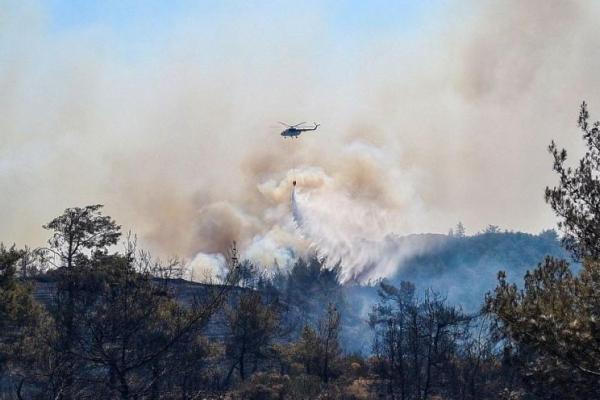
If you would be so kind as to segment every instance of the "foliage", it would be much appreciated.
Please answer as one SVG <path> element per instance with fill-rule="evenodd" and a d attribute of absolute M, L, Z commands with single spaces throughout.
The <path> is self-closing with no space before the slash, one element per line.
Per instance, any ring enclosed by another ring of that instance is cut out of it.
<path fill-rule="evenodd" d="M 559 218 L 559 227 L 563 230 L 565 243 L 578 260 L 588 257 L 600 260 L 600 121 L 590 123 L 587 106 L 584 101 L 581 106 L 578 122 L 586 148 L 586 152 L 575 168 L 566 166 L 567 153 L 565 149 L 559 149 L 553 140 L 549 148 L 554 160 L 553 169 L 559 176 L 559 185 L 552 188 L 546 187 L 545 198 Z"/>
<path fill-rule="evenodd" d="M 600 309 L 600 248 L 599 244 L 600 233 L 600 121 L 590 124 L 586 103 L 582 103 L 578 123 L 582 131 L 587 151 L 574 169 L 565 165 L 567 157 L 566 149 L 559 150 L 553 141 L 549 148 L 554 158 L 553 170 L 559 175 L 559 186 L 546 189 L 546 199 L 559 218 L 559 225 L 564 233 L 564 242 L 575 258 L 584 261 L 578 275 L 574 273 L 566 261 L 549 257 L 535 269 L 525 275 L 524 286 L 521 290 L 514 284 L 509 283 L 504 272 L 499 272 L 497 288 L 486 298 L 486 308 L 497 320 L 497 332 L 506 340 L 505 344 L 522 373 L 522 379 L 528 390 L 542 398 L 573 399 L 598 397 L 600 393 L 597 383 L 600 376 L 600 326 L 598 321 Z"/>
<path fill-rule="evenodd" d="M 407 237 L 403 240 L 399 240 L 398 245 L 408 248 L 426 248 L 428 251 L 420 252 L 404 260 L 396 275 L 389 277 L 390 282 L 397 285 L 403 280 L 409 281 L 415 284 L 419 291 L 429 288 L 447 295 L 449 302 L 460 305 L 469 312 L 476 312 L 480 307 L 486 292 L 494 288 L 498 271 L 502 269 L 507 271 L 513 280 L 522 277 L 528 269 L 536 265 L 548 255 L 558 258 L 568 257 L 568 253 L 561 246 L 555 231 L 547 230 L 537 235 L 518 232 L 491 232 L 462 237 L 430 234 Z"/>
<path fill-rule="evenodd" d="M 499 283 L 493 294 L 487 298 L 487 309 L 498 317 L 498 329 L 516 348 L 521 366 L 530 389 L 544 396 L 554 395 L 563 398 L 594 398 L 600 394 L 596 384 L 600 376 L 600 299 L 598 295 L 600 287 L 600 263 L 593 261 L 585 261 L 579 275 L 574 275 L 565 261 L 548 258 L 537 268 L 526 275 L 524 288 L 520 290 L 513 284 L 508 283 L 503 273 L 499 273 Z"/>
<path fill-rule="evenodd" d="M 307 324 L 303 329 L 302 333 L 294 348 L 292 357 L 294 361 L 302 365 L 306 374 L 318 376 L 326 384 L 331 378 L 340 375 L 339 366 L 341 355 L 341 349 L 339 341 L 339 335 L 341 327 L 340 322 L 340 314 L 333 303 L 329 303 L 326 314 L 320 319 L 316 330 Z"/>
<path fill-rule="evenodd" d="M 249 372 L 249 364 L 254 368 L 252 372 L 256 372 L 259 363 L 269 358 L 272 350 L 270 346 L 273 339 L 277 333 L 279 317 L 275 305 L 264 304 L 260 293 L 253 291 L 246 291 L 241 294 L 233 307 L 229 306 L 226 310 L 228 337 L 226 341 L 226 355 L 231 364 L 226 380 L 228 384 L 234 370 L 238 370 L 241 381 L 245 380 Z"/>
<path fill-rule="evenodd" d="M 30 366 L 32 352 L 39 344 L 41 338 L 40 334 L 46 321 L 44 311 L 34 300 L 32 296 L 32 288 L 30 284 L 19 279 L 17 266 L 26 254 L 25 250 L 17 250 L 14 246 L 8 249 L 0 243 L 0 373 L 12 375 L 18 382 L 22 382 L 22 376 Z"/>
<path fill-rule="evenodd" d="M 137 251 L 135 242 L 128 238 L 123 254 L 109 252 L 120 236 L 115 221 L 100 214 L 100 206 L 70 209 L 46 226 L 54 230 L 49 248 L 37 253 L 2 248 L 0 307 L 5 325 L 3 343 L 13 343 L 3 347 L 10 391 L 23 398 L 42 399 L 101 399 L 216 398 L 227 392 L 231 398 L 334 399 L 361 399 L 402 394 L 406 400 L 440 396 L 451 399 L 501 398 L 520 392 L 504 366 L 521 354 L 516 348 L 506 356 L 494 352 L 492 338 L 481 337 L 486 325 L 447 304 L 444 298 L 428 290 L 419 296 L 414 285 L 404 282 L 397 287 L 382 281 L 379 286 L 380 301 L 373 310 L 370 321 L 374 334 L 374 356 L 367 360 L 360 354 L 344 354 L 342 332 L 351 320 L 345 313 L 350 312 L 339 277 L 340 266 L 327 267 L 324 259 L 299 260 L 290 271 L 269 276 L 245 260 L 240 262 L 234 245 L 229 258 L 230 268 L 224 285 L 204 285 L 197 296 L 188 294 L 184 302 L 172 285 L 180 275 L 176 259 L 165 265 L 153 261 L 148 253 Z M 44 269 L 48 259 L 56 267 L 38 279 L 50 293 L 43 309 L 33 301 L 30 281 L 23 278 Z M 489 232 L 485 234 L 452 239 L 458 241 L 492 238 L 504 234 Z M 223 324 L 221 334 L 208 338 L 205 333 Z M 229 290 L 235 281 L 236 291 Z"/>
<path fill-rule="evenodd" d="M 373 367 L 380 380 L 380 390 L 392 398 L 413 399 L 427 399 L 435 395 L 445 398 L 477 399 L 496 396 L 497 392 L 486 388 L 496 376 L 484 376 L 480 371 L 490 360 L 489 346 L 484 346 L 482 340 L 473 336 L 476 331 L 476 318 L 465 314 L 458 308 L 448 305 L 443 297 L 434 292 L 426 291 L 422 297 L 417 296 L 414 285 L 403 281 L 398 288 L 385 282 L 380 283 L 379 292 L 380 300 L 370 315 L 370 325 L 375 331 Z"/>
<path fill-rule="evenodd" d="M 48 250 L 58 257 L 65 267 L 71 267 L 76 255 L 81 254 L 84 250 L 97 251 L 106 251 L 108 247 L 117 243 L 120 237 L 120 227 L 108 216 L 103 216 L 101 212 L 103 205 L 92 205 L 81 208 L 78 207 L 66 209 L 62 215 L 54 219 L 43 227 L 54 232 L 48 242 L 50 246 Z"/>
<path fill-rule="evenodd" d="M 300 258 L 293 266 L 280 289 L 284 292 L 285 301 L 291 308 L 290 322 L 303 323 L 296 328 L 301 329 L 304 324 L 316 324 L 324 310 L 323 305 L 332 303 L 340 308 L 344 308 L 344 302 L 340 277 L 341 265 L 330 267 L 326 264 L 327 260 L 312 256 L 306 260 Z"/>
<path fill-rule="evenodd" d="M 54 256 L 56 268 L 48 277 L 53 292 L 46 313 L 37 312 L 28 287 L 15 280 L 15 267 L 17 259 L 23 259 L 24 253 L 0 248 L 0 266 L 3 272 L 0 283 L 0 312 L 4 313 L 5 332 L 9 332 L 9 322 L 18 327 L 18 345 L 12 351 L 11 370 L 18 397 L 46 399 L 102 399 L 163 398 L 165 394 L 187 396 L 212 385 L 205 363 L 219 353 L 218 346 L 207 341 L 202 334 L 205 324 L 222 305 L 229 286 L 225 285 L 207 289 L 205 296 L 186 307 L 177 301 L 167 283 L 176 265 L 170 264 L 163 268 L 149 259 L 147 253 L 137 252 L 134 242 L 128 242 L 124 254 L 109 254 L 109 249 L 120 237 L 119 228 L 113 220 L 100 214 L 101 205 L 70 209 L 45 226 L 54 231 L 49 242 L 51 247 L 40 253 L 42 263 L 49 253 Z M 189 376 L 197 377 L 195 382 L 190 381 Z"/>
<path fill-rule="evenodd" d="M 29 322 L 32 310 L 34 306 L 31 297 L 31 287 L 25 283 L 20 281 L 17 276 L 17 262 L 25 253 L 12 247 L 7 249 L 0 243 L 0 332 L 2 332 L 1 347 L 9 346 L 15 341 L 21 327 L 26 326 Z"/>
<path fill-rule="evenodd" d="M 259 372 L 253 375 L 249 382 L 242 384 L 239 389 L 233 392 L 233 399 L 238 400 L 276 400 L 290 398 L 290 378 L 285 375 L 262 373 Z"/>
<path fill-rule="evenodd" d="M 423 245 L 431 251 L 405 259 L 402 274 L 373 287 L 343 286 L 339 280 L 341 266 L 313 257 L 298 260 L 289 271 L 278 270 L 271 275 L 240 258 L 234 245 L 229 255 L 228 272 L 221 284 L 196 284 L 181 280 L 181 264 L 176 260 L 163 264 L 136 248 L 135 240 L 127 238 L 123 252 L 113 252 L 121 237 L 119 224 L 101 213 L 102 205 L 71 208 L 44 226 L 52 232 L 46 248 L 31 251 L 0 246 L 0 393 L 3 398 L 72 400 L 77 399 L 314 399 L 359 400 L 378 398 L 410 400 L 541 399 L 599 398 L 600 358 L 600 245 L 600 123 L 589 124 L 585 102 L 578 119 L 588 150 L 575 170 L 565 166 L 566 152 L 550 145 L 560 183 L 546 192 L 546 198 L 559 217 L 567 246 L 582 263 L 581 268 L 571 269 L 552 229 L 535 235 L 504 231 L 492 224 L 479 234 L 467 236 L 460 222 L 451 235 L 417 235 L 388 238 L 400 246 Z M 436 292 L 419 286 L 448 288 L 454 302 L 465 299 L 452 292 L 451 282 L 466 287 L 468 301 L 475 304 L 492 271 L 503 265 L 519 273 L 544 257 L 550 255 L 534 270 L 525 274 L 523 287 L 499 273 L 496 289 L 486 297 L 484 312 L 473 307 L 470 315 Z M 365 327 L 356 320 L 365 306 L 356 294 L 378 297 L 367 321 L 373 338 L 372 352 L 351 354 L 346 339 Z"/>
<path fill-rule="evenodd" d="M 454 231 L 454 235 L 458 237 L 464 237 L 466 234 L 466 230 L 462 222 L 458 222 L 456 226 Z"/>

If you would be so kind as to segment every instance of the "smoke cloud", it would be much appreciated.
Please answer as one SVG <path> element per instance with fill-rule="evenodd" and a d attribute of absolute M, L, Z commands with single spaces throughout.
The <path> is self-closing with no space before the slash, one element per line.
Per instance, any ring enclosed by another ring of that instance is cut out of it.
<path fill-rule="evenodd" d="M 363 280 L 391 274 L 407 249 L 389 249 L 390 237 L 416 232 L 445 232 L 460 219 L 471 232 L 493 223 L 505 228 L 537 232 L 554 224 L 554 218 L 543 200 L 543 188 L 554 182 L 546 147 L 552 138 L 578 154 L 577 106 L 585 98 L 600 117 L 600 51 L 599 5 L 590 1 L 513 1 L 454 2 L 432 10 L 427 22 L 410 30 L 384 29 L 341 39 L 329 20 L 329 8 L 318 3 L 286 8 L 273 17 L 260 5 L 208 16 L 193 10 L 177 19 L 160 38 L 122 37 L 108 26 L 93 23 L 57 31 L 48 10 L 36 2 L 16 2 L 0 9 L 0 185 L 3 189 L 0 211 L 0 241 L 37 246 L 48 235 L 39 227 L 69 206 L 103 202 L 107 213 L 139 234 L 144 244 L 157 254 L 186 256 L 196 272 L 222 273 L 224 255 L 234 239 L 243 255 L 264 266 L 288 267 L 297 256 L 315 251 L 342 262 L 344 280 Z M 304 120 L 321 122 L 321 128 L 293 140 L 280 138 L 278 120 L 296 123 Z M 294 179 L 297 183 L 295 220 L 290 198 Z"/>

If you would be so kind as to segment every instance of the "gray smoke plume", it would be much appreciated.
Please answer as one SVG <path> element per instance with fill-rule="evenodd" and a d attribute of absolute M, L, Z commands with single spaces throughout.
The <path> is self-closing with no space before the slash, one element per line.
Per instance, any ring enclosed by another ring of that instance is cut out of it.
<path fill-rule="evenodd" d="M 0 8 L 0 185 L 3 189 L 0 211 L 0 241 L 37 246 L 48 235 L 39 227 L 69 206 L 99 203 L 124 226 L 133 229 L 155 254 L 185 256 L 197 270 L 221 271 L 227 249 L 235 239 L 243 255 L 261 265 L 287 267 L 297 256 L 316 250 L 343 262 L 345 280 L 387 276 L 403 255 L 386 251 L 390 238 L 413 232 L 445 232 L 460 219 L 473 232 L 491 223 L 507 228 L 537 232 L 555 223 L 543 200 L 543 188 L 554 181 L 546 146 L 552 138 L 576 153 L 578 140 L 575 124 L 578 104 L 585 98 L 600 113 L 600 52 L 599 3 L 590 1 L 466 1 L 430 11 L 422 26 L 410 32 L 391 29 L 341 41 L 320 2 L 290 7 L 281 18 L 270 18 L 261 5 L 208 17 L 192 9 L 159 38 L 148 35 L 145 46 L 135 46 L 105 25 L 88 24 L 56 32 L 43 2 L 16 2 Z M 323 123 L 317 132 L 293 140 L 282 139 L 275 121 L 299 122 L 306 119 Z M 289 208 L 291 181 L 298 181 L 297 203 L 306 222 L 299 230 Z M 303 21 L 290 29 L 290 18 Z"/>

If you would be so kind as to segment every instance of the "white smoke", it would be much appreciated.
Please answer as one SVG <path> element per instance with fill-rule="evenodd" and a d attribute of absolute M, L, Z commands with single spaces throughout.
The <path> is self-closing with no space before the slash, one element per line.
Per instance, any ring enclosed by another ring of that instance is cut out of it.
<path fill-rule="evenodd" d="M 225 257 L 221 254 L 211 254 L 199 253 L 188 263 L 187 267 L 189 275 L 186 277 L 193 281 L 210 283 L 215 282 L 222 281 L 225 277 L 227 273 L 227 265 Z"/>
<path fill-rule="evenodd" d="M 412 184 L 403 185 L 402 182 L 410 182 L 415 179 L 392 163 L 393 151 L 360 141 L 354 140 L 340 150 L 340 168 L 327 171 L 318 166 L 299 166 L 282 172 L 279 179 L 269 178 L 256 186 L 264 201 L 273 205 L 264 210 L 260 221 L 265 229 L 256 233 L 249 239 L 238 243 L 242 258 L 247 259 L 260 268 L 269 269 L 275 266 L 284 270 L 289 269 L 298 258 L 315 254 L 320 257 L 326 258 L 329 266 L 341 263 L 341 280 L 362 282 L 391 275 L 396 271 L 400 262 L 415 251 L 414 247 L 398 246 L 396 234 L 407 234 L 412 228 L 411 215 L 422 215 L 421 204 L 417 195 L 411 190 Z M 250 225 L 243 216 L 232 218 L 243 222 L 227 224 L 237 226 Z M 226 220 L 225 216 L 219 213 L 215 221 Z"/>
<path fill-rule="evenodd" d="M 338 170 L 332 170 L 329 175 L 323 168 L 316 166 L 302 166 L 283 171 L 279 179 L 270 178 L 256 186 L 264 201 L 273 205 L 264 210 L 260 222 L 263 228 L 246 240 L 238 242 L 241 257 L 250 261 L 259 268 L 269 270 L 274 267 L 285 270 L 289 269 L 298 258 L 313 255 L 326 258 L 329 266 L 341 263 L 341 281 L 357 281 L 362 282 L 387 276 L 395 272 L 400 262 L 415 251 L 414 247 L 398 246 L 395 234 L 405 234 L 411 231 L 411 215 L 421 215 L 419 198 L 413 191 L 402 189 L 402 179 L 408 181 L 414 179 L 396 168 L 390 160 L 392 153 L 376 146 L 358 141 L 354 141 L 341 149 L 344 166 Z M 239 222 L 226 224 L 237 226 L 236 230 L 250 230 L 257 221 L 240 212 L 239 207 L 225 206 L 220 203 L 219 208 L 234 209 L 226 213 L 216 213 L 215 224 L 231 219 Z M 203 260 L 213 255 L 200 252 L 195 258 Z M 372 175 L 377 175 L 376 179 L 370 180 Z M 383 187 L 374 188 L 373 183 Z"/>
<path fill-rule="evenodd" d="M 242 255 L 263 266 L 289 266 L 295 258 L 316 251 L 342 263 L 344 279 L 365 279 L 389 274 L 403 255 L 393 249 L 396 236 L 416 232 L 445 232 L 460 219 L 472 231 L 491 223 L 507 228 L 537 232 L 551 225 L 555 219 L 543 200 L 543 188 L 555 181 L 546 147 L 552 138 L 571 149 L 578 140 L 575 122 L 578 103 L 587 99 L 593 111 L 600 107 L 599 78 L 600 6 L 587 0 L 468 1 L 428 20 L 432 24 L 407 34 L 401 29 L 382 30 L 342 42 L 328 18 L 331 10 L 316 3 L 295 2 L 286 18 L 272 18 L 273 7 L 266 2 L 208 17 L 202 11 L 185 13 L 161 44 L 144 36 L 124 39 L 107 27 L 86 25 L 55 33 L 43 1 L 28 0 L 0 7 L 0 105 L 0 185 L 3 189 L 0 211 L 0 241 L 38 247 L 48 236 L 41 226 L 69 206 L 103 203 L 107 213 L 139 234 L 143 245 L 162 258 L 177 255 L 190 259 L 195 268 L 222 274 L 223 255 L 235 240 Z M 307 117 L 323 124 L 316 132 L 286 141 L 279 137 L 273 121 Z M 303 219 L 299 229 L 289 206 L 293 180 L 297 180 L 297 204 Z M 127 45 L 143 37 L 149 51 L 136 57 Z M 289 30 L 289 19 L 304 21 Z"/>

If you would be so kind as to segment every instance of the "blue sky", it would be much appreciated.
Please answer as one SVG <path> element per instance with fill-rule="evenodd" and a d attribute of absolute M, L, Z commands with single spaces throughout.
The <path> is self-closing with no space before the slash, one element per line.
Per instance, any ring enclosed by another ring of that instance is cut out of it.
<path fill-rule="evenodd" d="M 170 1 L 160 0 L 134 1 L 130 0 L 120 1 L 116 0 L 94 1 L 60 0 L 50 0 L 46 5 L 52 16 L 52 23 L 55 29 L 65 29 L 76 28 L 87 24 L 96 23 L 107 25 L 116 30 L 127 30 L 136 25 L 150 22 L 169 27 L 178 16 L 183 16 L 191 10 L 204 13 L 208 16 L 214 13 L 233 12 L 238 8 L 258 7 L 267 10 L 275 16 L 283 10 L 297 8 L 292 2 L 274 1 L 251 2 L 207 0 L 203 1 L 175 0 Z M 348 1 L 333 1 L 313 3 L 305 2 L 310 7 L 325 10 L 331 19 L 332 26 L 344 30 L 369 30 L 413 25 L 426 17 L 431 10 L 447 2 L 442 0 L 404 0 L 396 1 L 376 0 L 370 1 L 350 0 Z M 292 21 L 297 24 L 302 21 Z"/>
<path fill-rule="evenodd" d="M 124 0 L 87 1 L 67 0 L 50 0 L 43 5 L 49 17 L 50 32 L 61 33 L 87 29 L 91 27 L 99 27 L 110 32 L 130 49 L 136 46 L 158 43 L 172 32 L 181 21 L 202 25 L 216 24 L 221 25 L 236 24 L 240 18 L 254 18 L 259 12 L 261 21 L 289 20 L 289 32 L 281 32 L 285 35 L 292 32 L 296 25 L 307 24 L 305 16 L 315 14 L 323 21 L 330 39 L 339 42 L 367 40 L 378 35 L 392 32 L 403 33 L 411 32 L 428 23 L 449 4 L 451 0 L 411 0 L 389 1 L 382 0 L 366 1 L 355 0 L 343 1 L 309 1 L 300 3 L 288 1 L 222 1 L 210 0 L 202 1 L 180 0 L 165 1 L 155 0 Z M 227 26 L 231 30 L 236 26 Z"/>

